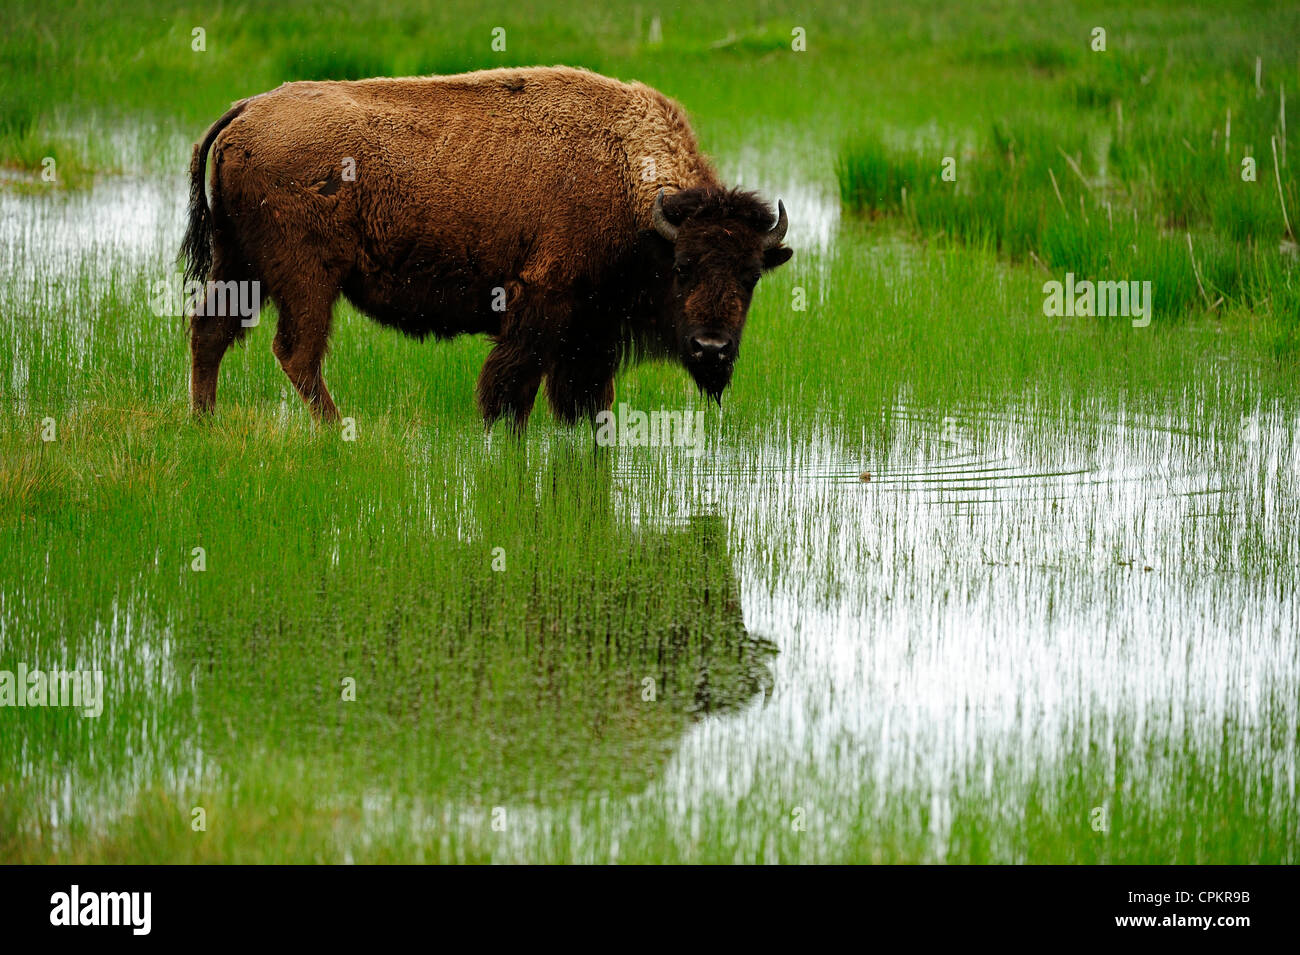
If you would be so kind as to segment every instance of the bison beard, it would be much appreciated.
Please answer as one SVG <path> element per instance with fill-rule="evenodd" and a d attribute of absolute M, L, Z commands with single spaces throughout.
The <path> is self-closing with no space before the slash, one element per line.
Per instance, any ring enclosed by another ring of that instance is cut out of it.
<path fill-rule="evenodd" d="M 615 372 L 627 360 L 648 357 L 679 361 L 702 391 L 719 403 L 732 375 L 754 287 L 762 273 L 787 261 L 785 208 L 776 215 L 758 195 L 725 187 L 700 152 L 682 108 L 653 89 L 567 68 L 494 70 L 448 77 L 293 83 L 237 103 L 197 143 L 192 161 L 189 224 L 181 251 L 191 281 L 256 282 L 279 309 L 273 351 L 301 397 L 321 420 L 338 418 L 321 372 L 335 303 L 340 295 L 380 323 L 416 337 L 486 334 L 495 342 L 478 380 L 478 403 L 488 424 L 504 416 L 522 431 L 544 379 L 551 409 L 562 422 L 577 422 L 613 405 Z M 248 330 L 239 318 L 200 306 L 191 317 L 191 395 L 198 415 L 214 409 L 219 365 L 226 350 Z M 209 151 L 213 164 L 210 205 L 204 188 Z"/>

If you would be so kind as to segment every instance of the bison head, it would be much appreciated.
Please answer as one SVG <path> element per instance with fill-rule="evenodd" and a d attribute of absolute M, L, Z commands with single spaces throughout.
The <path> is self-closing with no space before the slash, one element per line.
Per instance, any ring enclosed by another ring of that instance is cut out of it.
<path fill-rule="evenodd" d="M 754 289 L 763 272 L 785 263 L 793 253 L 781 244 L 789 224 L 782 202 L 774 222 L 770 207 L 754 193 L 703 187 L 684 190 L 667 197 L 660 189 L 651 212 L 655 231 L 672 245 L 672 266 L 669 322 L 674 340 L 672 347 L 700 389 L 720 403 L 722 394 L 730 381 Z"/>

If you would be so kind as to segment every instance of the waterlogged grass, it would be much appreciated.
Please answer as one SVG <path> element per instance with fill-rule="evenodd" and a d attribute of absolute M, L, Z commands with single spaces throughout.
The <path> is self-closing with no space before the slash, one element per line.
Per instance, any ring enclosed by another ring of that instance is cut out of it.
<path fill-rule="evenodd" d="M 1033 68 L 1045 71 L 1063 94 L 1061 104 L 1012 106 L 983 129 L 972 128 L 968 118 L 944 127 L 910 131 L 906 142 L 894 131 L 869 127 L 846 140 L 836 161 L 841 200 L 858 213 L 899 215 L 916 233 L 987 244 L 1022 261 L 1029 259 L 1061 275 L 1070 270 L 1082 277 L 1139 279 L 1153 284 L 1155 312 L 1169 318 L 1231 302 L 1293 321 L 1299 309 L 1292 283 L 1274 281 L 1282 275 L 1294 277 L 1296 262 L 1294 211 L 1300 207 L 1300 191 L 1294 165 L 1287 162 L 1286 86 L 1297 87 L 1294 71 L 1274 62 L 1266 89 L 1261 55 L 1259 86 L 1253 82 L 1258 47 L 1241 47 L 1231 68 L 1190 64 L 1152 46 L 1133 46 L 1059 57 L 1034 47 L 1014 51 Z M 993 49 L 987 62 L 1003 64 L 1011 54 Z"/>
<path fill-rule="evenodd" d="M 313 429 L 283 389 L 262 328 L 229 359 L 219 419 L 197 429 L 184 414 L 184 342 L 149 315 L 131 282 L 99 289 L 91 278 L 50 294 L 88 295 L 91 315 L 123 315 L 122 331 L 86 337 L 69 321 L 7 326 L 5 351 L 25 356 L 27 388 L 3 435 L 4 664 L 104 668 L 110 689 L 105 717 L 88 721 L 62 710 L 5 711 L 7 857 L 26 860 L 525 860 L 1240 861 L 1292 859 L 1296 656 L 1288 591 L 1296 563 L 1293 435 L 1284 405 L 1259 406 L 1261 393 L 1282 391 L 1252 337 L 1211 329 L 1048 324 L 1027 311 L 1034 278 L 990 265 L 991 254 L 958 248 L 923 255 L 846 228 L 833 255 L 809 254 L 803 278 L 835 283 L 840 325 L 783 307 L 789 290 L 776 280 L 760 291 L 745 366 L 724 412 L 709 411 L 709 453 L 700 459 L 643 448 L 594 452 L 590 434 L 559 431 L 542 415 L 526 445 L 484 437 L 469 402 L 481 344 L 417 347 L 345 313 L 330 368 L 358 440 Z M 674 370 L 639 368 L 622 379 L 619 398 L 639 407 L 701 407 Z M 57 420 L 57 441 L 39 441 L 42 418 Z M 1090 811 L 1107 810 L 1108 833 L 1091 829 Z M 208 832 L 191 831 L 193 808 L 206 810 Z M 357 701 L 343 701 L 343 679 L 356 680 Z M 118 367 L 115 391 L 95 368 Z"/>
<path fill-rule="evenodd" d="M 1263 198 L 1237 216 L 1214 177 L 1234 167 L 1206 152 L 1170 168 L 1161 136 L 1208 115 L 1199 149 L 1257 53 L 1269 64 L 1295 61 L 1275 10 L 1108 13 L 1116 57 L 1099 61 L 1085 47 L 1092 14 L 1046 15 L 1018 5 L 961 17 L 937 7 L 786 22 L 787 12 L 661 11 L 662 44 L 647 42 L 653 14 L 615 5 L 587 18 L 545 7 L 368 11 L 351 5 L 107 15 L 55 5 L 29 52 L 5 38 L 6 83 L 32 106 L 0 129 L 0 156 L 15 157 L 17 139 L 84 124 L 116 133 L 113 148 L 76 147 L 84 168 L 156 175 L 100 178 L 93 188 L 0 192 L 0 665 L 103 670 L 106 707 L 96 720 L 62 708 L 0 708 L 0 860 L 109 862 L 410 861 L 1297 862 L 1298 490 L 1296 274 Z M 595 448 L 590 431 L 558 428 L 541 405 L 525 442 L 483 433 L 471 400 L 485 342 L 410 343 L 340 306 L 326 377 L 354 432 L 313 427 L 270 353 L 273 310 L 223 365 L 217 417 L 199 426 L 187 417 L 184 323 L 150 312 L 151 284 L 171 274 L 184 206 L 185 145 L 233 99 L 291 77 L 458 70 L 482 64 L 500 22 L 518 62 L 576 62 L 652 81 L 685 100 L 726 176 L 786 198 L 795 259 L 760 283 L 734 385 L 721 411 L 702 402 L 680 369 L 641 365 L 619 377 L 618 402 L 704 413 L 706 449 Z M 1054 272 L 1157 280 L 1155 321 L 1044 317 L 1039 259 Z M 845 142 L 860 142 L 861 177 L 883 218 L 841 209 Z M 962 147 L 956 194 L 945 193 L 915 143 Z M 1182 271 L 1188 230 L 1218 308 L 1208 311 Z M 1273 84 L 1233 129 L 1265 130 Z M 54 63 L 111 66 L 108 82 L 90 84 Z M 208 60 L 189 54 L 189 22 L 208 26 Z M 784 52 L 793 25 L 809 26 L 807 58 Z M 1052 167 L 1069 214 L 1037 175 Z M 1107 140 L 1124 100 L 1124 138 Z"/>

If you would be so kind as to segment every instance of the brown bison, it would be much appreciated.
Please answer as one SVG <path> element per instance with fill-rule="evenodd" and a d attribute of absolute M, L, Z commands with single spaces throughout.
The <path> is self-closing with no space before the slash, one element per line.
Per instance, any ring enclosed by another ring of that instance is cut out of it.
<path fill-rule="evenodd" d="M 494 69 L 456 76 L 335 82 L 294 82 L 237 103 L 209 129 L 192 154 L 189 223 L 181 254 L 187 259 L 186 278 L 216 288 L 254 280 L 279 309 L 273 351 L 303 400 L 322 419 L 338 418 L 321 373 L 335 301 L 340 294 L 373 319 L 417 337 L 483 333 L 495 342 L 478 379 L 478 403 L 489 424 L 505 414 L 523 428 L 543 377 L 555 416 L 570 423 L 612 405 L 614 372 L 629 357 L 676 357 L 703 391 L 719 401 L 730 380 L 755 282 L 793 254 L 782 243 L 788 221 L 754 194 L 724 187 L 701 152 L 681 106 L 653 89 L 573 68 Z M 227 348 L 248 330 L 240 315 L 224 315 L 212 290 L 191 315 L 192 401 L 196 414 L 214 409 L 218 367 Z M 214 156 L 210 207 L 204 189 L 206 155 Z"/>

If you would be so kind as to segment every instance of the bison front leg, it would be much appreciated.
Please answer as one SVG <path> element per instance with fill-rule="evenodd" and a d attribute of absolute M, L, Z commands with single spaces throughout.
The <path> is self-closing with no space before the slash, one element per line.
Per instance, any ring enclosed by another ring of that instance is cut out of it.
<path fill-rule="evenodd" d="M 478 383 L 478 404 L 489 428 L 501 417 L 511 416 L 513 431 L 521 434 L 525 429 L 542 380 L 553 360 L 552 343 L 566 340 L 572 305 L 564 293 L 546 293 L 533 281 L 513 284 L 515 291 L 514 300 L 508 306 L 496 344 L 482 368 Z"/>
<path fill-rule="evenodd" d="M 480 373 L 478 384 L 478 401 L 481 412 L 489 427 L 501 417 L 512 416 L 512 430 L 521 433 L 525 430 L 545 369 L 544 359 L 537 349 L 526 343 L 511 341 L 501 341 L 491 351 Z"/>
<path fill-rule="evenodd" d="M 574 424 L 585 417 L 593 420 L 599 411 L 611 408 L 614 398 L 614 376 L 618 362 L 618 350 L 615 342 L 597 343 L 588 340 L 572 354 L 557 359 L 546 375 L 547 396 L 552 411 L 558 420 L 567 424 Z"/>

